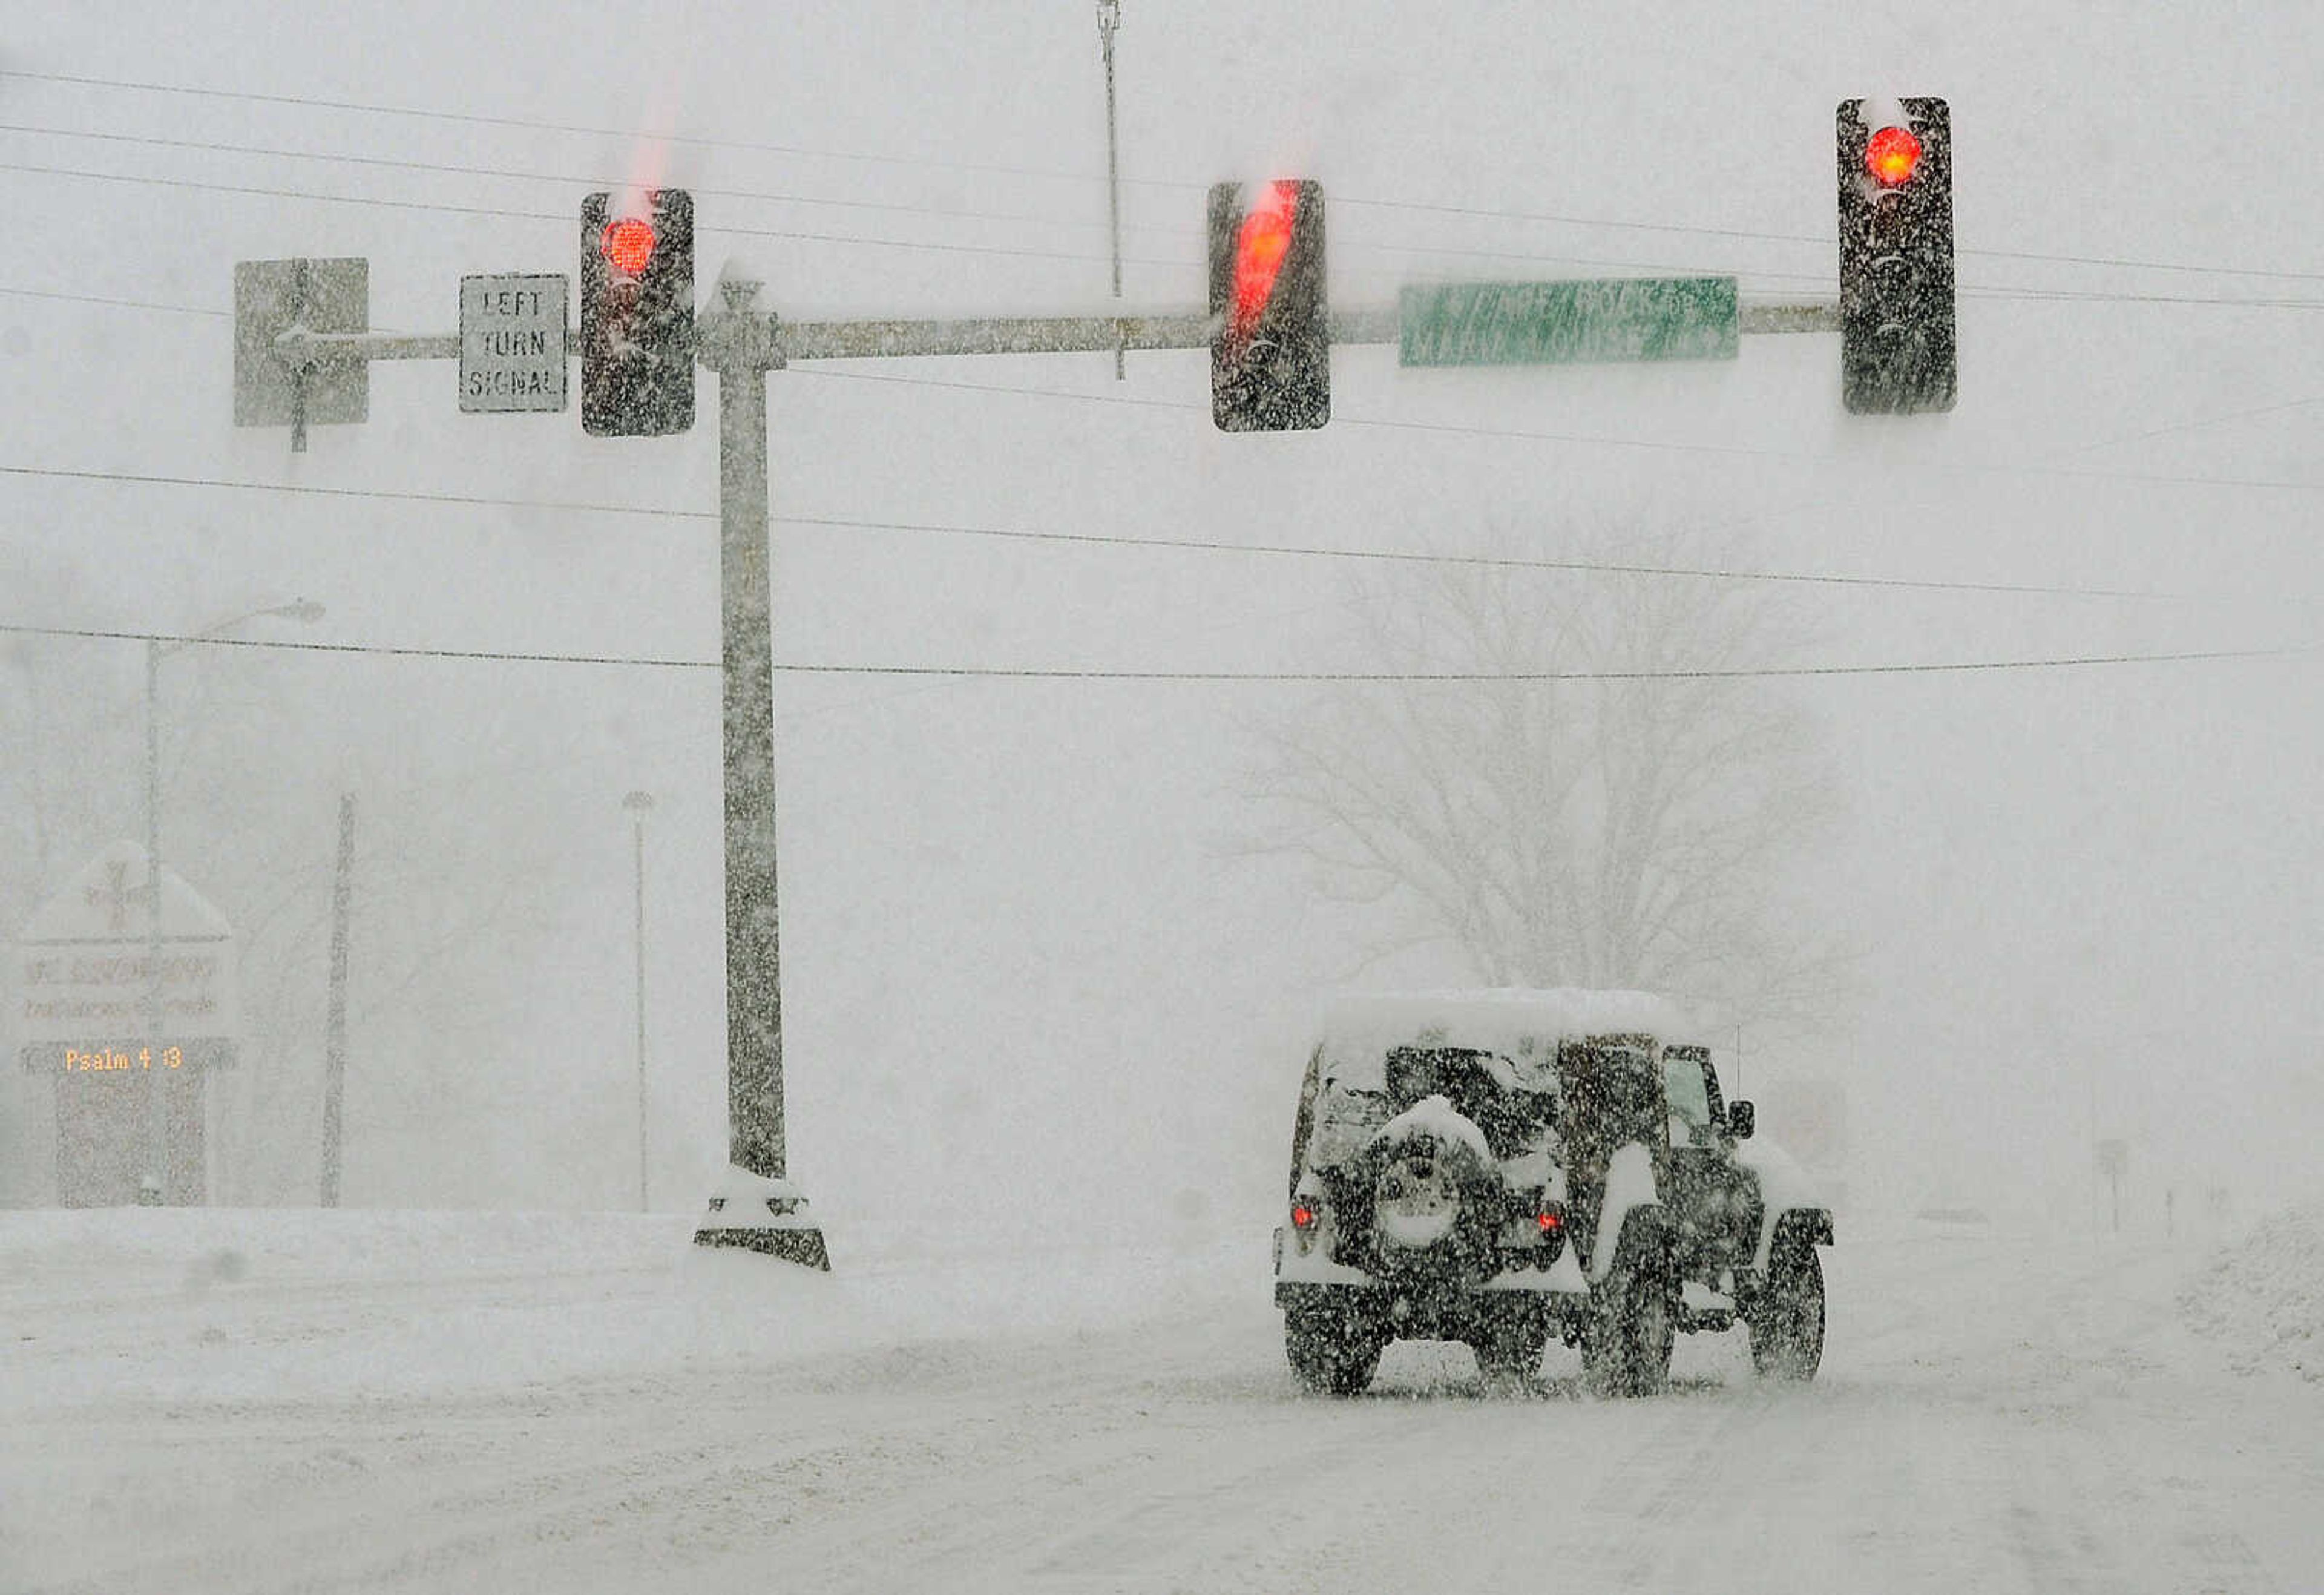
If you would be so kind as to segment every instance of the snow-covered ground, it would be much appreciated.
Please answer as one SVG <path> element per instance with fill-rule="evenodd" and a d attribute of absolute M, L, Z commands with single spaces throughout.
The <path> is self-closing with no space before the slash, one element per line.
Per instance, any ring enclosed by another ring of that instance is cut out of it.
<path fill-rule="evenodd" d="M 2283 1369 L 2324 1383 L 2324 1203 L 2293 1209 L 2260 1222 L 2243 1240 L 2190 1279 L 2181 1293 L 2181 1301 L 2191 1323 L 2220 1344 L 2231 1365 L 2245 1370 Z"/>
<path fill-rule="evenodd" d="M 1285 1369 L 1267 1287 L 1266 1239 L 1150 1229 L 1084 1248 L 913 1232 L 834 1232 L 835 1276 L 687 1247 L 688 1221 L 608 1215 L 132 1211 L 0 1213 L 0 1589 L 14 1590 L 1441 1590 L 2300 1591 L 2324 1586 L 2324 1386 L 2279 1349 L 2316 1331 L 2319 1213 L 2287 1214 L 2224 1251 L 1934 1233 L 1847 1240 L 1827 1258 L 1834 1300 L 1824 1377 L 1804 1390 L 1757 1386 L 1733 1335 L 1683 1341 L 1674 1393 L 1640 1403 L 1586 1399 L 1573 1353 L 1556 1348 L 1531 1391 L 1487 1393 L 1462 1349 L 1396 1347 L 1370 1398 L 1339 1403 L 1299 1395 Z"/>

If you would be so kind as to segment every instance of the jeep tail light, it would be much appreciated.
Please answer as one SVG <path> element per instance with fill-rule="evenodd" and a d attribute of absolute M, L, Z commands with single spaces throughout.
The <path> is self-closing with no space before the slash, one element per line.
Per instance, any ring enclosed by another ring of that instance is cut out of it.
<path fill-rule="evenodd" d="M 1536 1210 L 1536 1219 L 1541 1243 L 1533 1255 L 1536 1268 L 1545 1269 L 1554 1265 L 1563 1252 L 1568 1214 L 1561 1203 L 1545 1199 Z"/>

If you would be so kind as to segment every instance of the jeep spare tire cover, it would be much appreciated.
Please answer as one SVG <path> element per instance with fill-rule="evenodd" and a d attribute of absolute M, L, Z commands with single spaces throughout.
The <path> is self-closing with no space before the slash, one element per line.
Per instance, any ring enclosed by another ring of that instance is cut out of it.
<path fill-rule="evenodd" d="M 1482 1132 L 1443 1097 L 1431 1097 L 1380 1129 L 1359 1155 L 1355 1173 L 1360 1191 L 1370 1199 L 1372 1222 L 1384 1261 L 1402 1257 L 1410 1261 L 1476 1249 L 1481 1238 L 1489 1248 L 1493 1218 L 1491 1197 L 1501 1184 Z"/>
<path fill-rule="evenodd" d="M 1452 1235 L 1462 1206 L 1459 1183 L 1450 1165 L 1456 1155 L 1451 1148 L 1429 1137 L 1416 1137 L 1397 1144 L 1388 1153 L 1374 1184 L 1374 1219 L 1383 1241 L 1410 1249 L 1425 1249 Z"/>

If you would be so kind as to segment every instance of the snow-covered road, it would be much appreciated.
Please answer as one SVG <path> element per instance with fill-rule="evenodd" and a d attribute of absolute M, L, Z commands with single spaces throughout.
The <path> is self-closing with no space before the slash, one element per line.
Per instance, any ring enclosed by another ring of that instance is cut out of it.
<path fill-rule="evenodd" d="M 2199 1254 L 1924 1234 L 1843 1245 L 1829 1255 L 1832 1332 L 1823 1377 L 1804 1390 L 1757 1386 L 1733 1335 L 1682 1341 L 1674 1392 L 1638 1403 L 1587 1399 L 1562 1348 L 1533 1389 L 1486 1391 L 1463 1349 L 1396 1347 L 1370 1397 L 1334 1403 L 1294 1389 L 1265 1286 L 1265 1240 L 1080 1253 L 1032 1246 L 964 1256 L 890 1236 L 835 1237 L 842 1274 L 830 1278 L 685 1247 L 684 1222 L 588 1216 L 118 1212 L 0 1214 L 0 1589 L 14 1590 L 1397 1590 L 1555 1589 L 1749 1591 L 2306 1591 L 2324 1588 L 2324 1385 L 2190 1331 L 2177 1297 Z"/>

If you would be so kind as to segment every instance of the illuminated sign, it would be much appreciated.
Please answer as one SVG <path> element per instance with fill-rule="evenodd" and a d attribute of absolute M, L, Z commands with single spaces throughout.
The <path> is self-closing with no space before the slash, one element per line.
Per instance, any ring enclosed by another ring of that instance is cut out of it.
<path fill-rule="evenodd" d="M 239 1024 L 235 940 L 223 917 L 171 870 L 162 869 L 158 928 L 143 850 L 122 841 L 97 856 L 28 920 L 7 963 L 8 986 L 0 1032 L 20 1050 L 26 1069 L 113 1073 L 116 1065 L 66 1063 L 65 1058 L 106 1060 L 155 1045 L 176 1049 L 181 1067 L 212 1068 L 230 1065 Z M 134 1067 L 168 1066 L 159 1056 Z"/>

